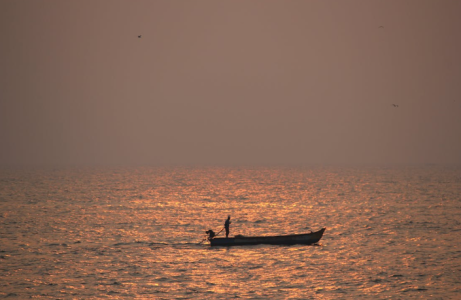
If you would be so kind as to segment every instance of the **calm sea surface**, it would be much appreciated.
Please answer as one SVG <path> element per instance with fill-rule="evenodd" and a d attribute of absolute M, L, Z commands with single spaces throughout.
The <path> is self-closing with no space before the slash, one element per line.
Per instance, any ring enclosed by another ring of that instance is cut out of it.
<path fill-rule="evenodd" d="M 102 168 L 60 169 L 0 169 L 0 298 L 87 299 L 226 299 L 230 298 L 261 299 L 461 299 L 461 167 L 324 167 L 286 168 Z M 200 243 L 206 229 L 221 230 L 228 214 L 232 216 L 231 235 L 263 235 L 300 233 L 327 228 L 319 245 L 214 247 Z"/>

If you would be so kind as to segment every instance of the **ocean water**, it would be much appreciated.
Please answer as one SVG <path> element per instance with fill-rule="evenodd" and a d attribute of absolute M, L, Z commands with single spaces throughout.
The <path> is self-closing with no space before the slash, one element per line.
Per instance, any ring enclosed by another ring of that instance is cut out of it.
<path fill-rule="evenodd" d="M 0 169 L 0 298 L 17 299 L 231 299 L 461 299 L 461 167 L 430 166 L 368 167 L 311 167 L 204 167 L 112 168 Z M 232 216 L 231 235 L 262 235 L 302 233 L 327 227 L 324 236 L 317 245 L 212 247 L 202 242 L 205 230 L 220 231 L 228 214 Z"/>

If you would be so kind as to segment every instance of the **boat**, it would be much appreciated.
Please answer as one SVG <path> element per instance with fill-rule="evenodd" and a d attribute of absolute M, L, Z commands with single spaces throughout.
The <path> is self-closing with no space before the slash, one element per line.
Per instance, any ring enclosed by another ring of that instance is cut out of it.
<path fill-rule="evenodd" d="M 322 228 L 321 230 L 314 232 L 303 234 L 271 236 L 247 237 L 238 235 L 233 238 L 214 238 L 210 239 L 210 246 L 232 246 L 255 245 L 259 244 L 282 245 L 307 244 L 312 244 L 316 243 L 321 239 L 326 228 Z"/>

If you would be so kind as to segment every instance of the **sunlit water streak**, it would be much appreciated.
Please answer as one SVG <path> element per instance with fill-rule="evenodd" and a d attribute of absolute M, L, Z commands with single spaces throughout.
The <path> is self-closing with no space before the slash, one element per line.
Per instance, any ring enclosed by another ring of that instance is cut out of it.
<path fill-rule="evenodd" d="M 257 298 L 284 299 L 381 298 L 456 299 L 461 295 L 461 167 L 361 167 L 250 168 L 109 168 L 20 170 L 4 169 L 0 171 L 0 297 L 15 298 L 105 298 L 198 299 Z M 318 245 L 273 246 L 269 245 L 213 248 L 200 243 L 207 229 L 220 230 L 228 213 L 232 216 L 231 234 L 259 235 L 301 233 L 326 227 L 327 231 Z"/>

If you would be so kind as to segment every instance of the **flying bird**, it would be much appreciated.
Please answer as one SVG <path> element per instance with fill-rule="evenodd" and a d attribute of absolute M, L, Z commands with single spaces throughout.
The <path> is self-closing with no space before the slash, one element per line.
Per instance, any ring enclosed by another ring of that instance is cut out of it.
<path fill-rule="evenodd" d="M 397 107 L 399 106 L 395 104 L 391 104 L 395 107 Z"/>
<path fill-rule="evenodd" d="M 139 35 L 138 34 L 138 38 L 141 38 L 143 36 Z"/>
<path fill-rule="evenodd" d="M 377 28 L 384 28 L 384 26 L 380 26 Z"/>

